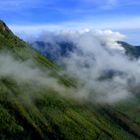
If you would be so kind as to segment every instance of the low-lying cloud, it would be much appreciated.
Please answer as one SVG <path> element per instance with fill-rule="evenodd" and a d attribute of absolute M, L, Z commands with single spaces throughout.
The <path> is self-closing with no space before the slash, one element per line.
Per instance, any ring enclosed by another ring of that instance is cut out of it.
<path fill-rule="evenodd" d="M 90 101 L 97 102 L 104 102 L 111 103 L 126 99 L 133 97 L 136 90 L 140 82 L 140 69 L 139 60 L 131 60 L 125 53 L 125 49 L 121 45 L 116 42 L 122 40 L 123 40 L 125 36 L 117 32 L 113 32 L 109 30 L 102 31 L 102 30 L 95 31 L 93 30 L 85 29 L 83 30 L 68 30 L 58 32 L 54 32 L 42 34 L 38 40 L 45 42 L 72 42 L 77 48 L 76 50 L 71 52 L 69 57 L 65 57 L 61 59 L 61 63 L 63 63 L 68 74 L 76 78 L 78 82 L 77 88 L 74 96 L 86 99 Z"/>
<path fill-rule="evenodd" d="M 52 78 L 54 77 L 49 76 L 50 71 L 49 70 L 47 71 L 43 70 L 36 64 L 31 60 L 29 60 L 23 61 L 16 58 L 11 54 L 13 53 L 8 53 L 5 51 L 0 53 L 0 79 L 10 79 L 16 82 L 17 84 L 20 88 L 24 88 L 27 84 L 29 88 L 28 90 L 28 94 L 33 91 L 37 91 L 43 89 L 43 88 L 47 89 L 51 89 L 54 91 L 60 92 L 61 93 L 65 92 L 65 87 L 61 85 L 62 86 L 60 86 L 57 78 Z"/>
<path fill-rule="evenodd" d="M 119 40 L 123 40 L 124 37 L 125 36 L 117 32 L 107 31 L 97 31 L 86 29 L 78 31 L 74 30 L 46 33 L 37 38 L 34 39 L 45 42 L 53 43 L 55 50 L 55 47 L 58 42 L 69 42 L 75 45 L 76 49 L 74 51 L 70 51 L 68 57 L 62 57 L 60 62 L 64 68 L 64 73 L 72 77 L 76 80 L 76 88 L 70 88 L 66 87 L 58 82 L 58 78 L 51 77 L 49 74 L 49 71 L 45 71 L 43 70 L 31 60 L 25 61 L 23 62 L 14 58 L 11 54 L 7 53 L 0 53 L 0 78 L 9 77 L 15 80 L 20 86 L 24 83 L 28 83 L 32 88 L 33 90 L 37 90 L 41 88 L 51 89 L 63 95 L 67 96 L 71 96 L 80 99 L 84 99 L 91 102 L 112 103 L 131 98 L 138 94 L 139 90 L 140 78 L 140 63 L 139 59 L 133 60 L 126 56 L 124 48 L 116 42 Z M 61 70 L 61 76 L 63 73 Z"/>

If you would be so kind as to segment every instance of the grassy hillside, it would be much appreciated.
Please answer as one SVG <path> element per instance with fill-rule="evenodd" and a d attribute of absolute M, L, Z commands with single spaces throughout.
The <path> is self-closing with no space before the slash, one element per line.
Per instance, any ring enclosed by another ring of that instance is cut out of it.
<path fill-rule="evenodd" d="M 31 86 L 28 82 L 18 83 L 13 79 L 9 77 L 0 77 L 0 140 L 30 140 L 34 139 L 43 140 L 64 140 L 115 140 L 136 140 L 140 139 L 140 132 L 139 109 L 137 108 L 139 104 L 139 100 L 126 103 L 120 103 L 113 106 L 92 104 L 85 101 L 79 101 L 72 98 L 67 98 L 58 93 L 54 89 L 48 88 L 40 88 L 37 90 L 32 90 Z M 75 82 L 66 76 L 59 74 L 61 70 L 53 63 L 48 60 L 33 49 L 25 42 L 14 35 L 2 21 L 0 21 L 0 47 L 2 52 L 11 53 L 15 58 L 21 62 L 23 62 L 27 60 L 31 60 L 36 63 L 36 67 L 38 67 L 46 72 L 50 71 L 50 75 L 58 79 L 62 85 L 64 85 L 66 88 L 75 87 Z"/>

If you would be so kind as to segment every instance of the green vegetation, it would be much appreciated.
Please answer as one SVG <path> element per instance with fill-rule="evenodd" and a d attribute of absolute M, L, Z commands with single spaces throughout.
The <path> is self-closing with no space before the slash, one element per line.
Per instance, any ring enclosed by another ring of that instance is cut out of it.
<path fill-rule="evenodd" d="M 139 115 L 133 115 L 133 111 L 139 112 L 139 109 L 134 107 L 138 107 L 139 101 L 135 102 L 130 102 L 128 107 L 125 103 L 119 103 L 114 106 L 100 105 L 96 105 L 88 103 L 85 101 L 79 101 L 72 98 L 67 98 L 58 93 L 53 89 L 41 88 L 37 90 L 33 90 L 29 83 L 24 83 L 20 84 L 13 80 L 8 77 L 1 77 L 0 80 L 0 140 L 30 140 L 35 139 L 42 140 L 46 140 L 50 139 L 55 140 L 94 140 L 136 140 L 140 139 L 140 118 L 139 120 L 140 113 L 137 114 Z M 35 62 L 37 66 L 46 71 L 49 71 L 50 76 L 57 78 L 59 82 L 67 88 L 75 87 L 76 81 L 71 79 L 66 75 L 59 74 L 60 68 L 41 55 L 33 49 L 25 42 L 20 39 L 14 35 L 2 21 L 0 21 L 0 45 L 1 51 L 11 52 L 18 60 L 23 61 L 31 59 Z"/>

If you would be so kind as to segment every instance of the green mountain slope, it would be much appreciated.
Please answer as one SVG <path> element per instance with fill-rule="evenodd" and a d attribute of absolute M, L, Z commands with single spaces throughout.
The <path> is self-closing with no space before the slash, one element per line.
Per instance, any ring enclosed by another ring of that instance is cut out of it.
<path fill-rule="evenodd" d="M 10 77 L 6 76 L 7 77 L 0 77 L 0 140 L 30 140 L 34 139 L 43 140 L 49 140 L 47 139 L 58 140 L 98 140 L 135 140 L 140 139 L 140 132 L 139 109 L 137 108 L 139 103 L 138 99 L 134 101 L 129 101 L 126 103 L 119 103 L 113 106 L 92 104 L 85 101 L 80 101 L 69 97 L 63 96 L 53 89 L 48 87 L 48 88 L 41 87 L 36 90 L 26 81 L 19 83 Z M 32 60 L 36 64 L 35 67 L 38 67 L 42 70 L 48 72 L 49 70 L 51 76 L 56 78 L 65 88 L 76 87 L 75 83 L 72 79 L 67 76 L 60 74 L 61 69 L 56 66 L 56 65 L 45 58 L 40 54 L 33 49 L 25 42 L 14 35 L 5 24 L 4 22 L 0 21 L 0 51 L 12 54 L 16 59 L 22 63 L 27 60 Z M 139 114 L 135 115 L 136 111 Z"/>

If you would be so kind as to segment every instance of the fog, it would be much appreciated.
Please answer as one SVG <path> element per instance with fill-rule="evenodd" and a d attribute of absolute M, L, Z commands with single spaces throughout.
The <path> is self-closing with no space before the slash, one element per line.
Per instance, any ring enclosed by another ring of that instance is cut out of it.
<path fill-rule="evenodd" d="M 107 30 L 104 31 L 100 30 L 96 31 L 96 30 L 85 29 L 83 30 L 69 30 L 53 32 L 47 32 L 43 33 L 37 38 L 32 37 L 32 39 L 27 39 L 31 42 L 38 41 L 50 42 L 53 43 L 55 49 L 57 42 L 69 42 L 73 43 L 77 48 L 73 51 L 69 52 L 69 57 L 61 57 L 61 63 L 63 67 L 63 71 L 58 71 L 60 75 L 66 74 L 75 79 L 76 81 L 76 87 L 67 87 L 60 83 L 57 78 L 51 77 L 49 74 L 50 70 L 43 70 L 31 60 L 21 61 L 16 59 L 12 54 L 3 52 L 0 53 L 0 78 L 9 77 L 15 80 L 20 87 L 24 83 L 28 83 L 34 91 L 43 88 L 47 89 L 51 89 L 62 95 L 66 96 L 70 96 L 77 99 L 83 99 L 90 102 L 107 103 L 111 104 L 120 101 L 128 99 L 134 98 L 139 91 L 140 77 L 140 59 L 131 59 L 126 55 L 123 47 L 116 42 L 122 40 L 126 37 L 120 33 Z"/>
<path fill-rule="evenodd" d="M 28 93 L 26 94 L 30 94 L 30 92 L 36 91 L 40 90 L 44 88 L 47 89 L 51 89 L 54 91 L 60 92 L 61 93 L 65 92 L 65 87 L 61 85 L 61 86 L 59 85 L 58 80 L 57 78 L 52 78 L 54 77 L 49 76 L 50 71 L 48 70 L 46 71 L 42 69 L 36 64 L 31 60 L 29 60 L 23 61 L 16 58 L 15 58 L 13 54 L 5 51 L 0 53 L 0 79 L 10 79 L 16 82 L 17 85 L 21 88 L 25 88 L 25 85 L 28 85 Z M 23 90 L 24 92 L 24 89 Z"/>
<path fill-rule="evenodd" d="M 71 42 L 75 45 L 77 49 L 71 52 L 69 57 L 63 57 L 60 63 L 63 63 L 65 69 L 69 75 L 76 78 L 78 82 L 75 97 L 78 98 L 83 98 L 89 101 L 98 102 L 112 103 L 127 99 L 133 98 L 136 91 L 134 90 L 137 89 L 138 91 L 138 87 L 140 82 L 140 70 L 139 59 L 131 59 L 125 54 L 125 50 L 121 45 L 116 42 L 121 41 L 126 37 L 124 35 L 118 32 L 114 32 L 110 30 L 96 30 L 84 29 L 82 30 L 65 30 L 58 32 L 48 32 L 41 34 L 39 38 L 36 38 L 36 40 L 47 42 Z"/>

